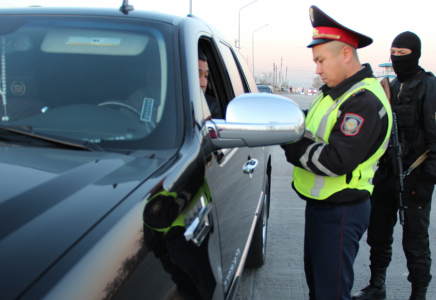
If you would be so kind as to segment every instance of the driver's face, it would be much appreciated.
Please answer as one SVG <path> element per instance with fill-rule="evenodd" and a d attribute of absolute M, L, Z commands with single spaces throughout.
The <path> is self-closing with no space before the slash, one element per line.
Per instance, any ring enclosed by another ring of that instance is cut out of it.
<path fill-rule="evenodd" d="M 204 93 L 205 93 L 207 87 L 208 81 L 208 76 L 209 72 L 208 63 L 205 61 L 200 60 L 198 61 L 199 65 L 199 72 L 200 86 Z"/>

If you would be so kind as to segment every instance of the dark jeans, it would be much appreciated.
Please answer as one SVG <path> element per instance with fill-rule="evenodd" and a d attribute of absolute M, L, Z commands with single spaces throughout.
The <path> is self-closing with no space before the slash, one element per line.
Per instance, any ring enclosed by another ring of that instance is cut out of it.
<path fill-rule="evenodd" d="M 370 200 L 360 204 L 345 206 L 328 205 L 308 202 L 306 206 L 305 238 L 304 251 L 304 263 L 307 283 L 309 287 L 309 294 L 310 300 L 329 300 L 334 299 L 343 300 L 347 300 L 351 299 L 351 292 L 354 280 L 354 274 L 353 265 L 358 252 L 360 239 L 368 227 L 370 210 Z"/>
<path fill-rule="evenodd" d="M 431 276 L 430 272 L 431 264 L 428 229 L 430 220 L 431 203 L 416 203 L 412 201 L 412 196 L 413 186 L 416 179 L 406 177 L 404 184 L 404 191 L 402 195 L 403 206 L 405 206 L 405 223 L 403 227 L 403 248 L 407 261 L 407 267 L 409 271 L 408 280 L 412 283 L 427 286 L 431 280 Z M 368 230 L 368 237 L 367 241 L 371 248 L 370 253 L 371 268 L 387 268 L 391 261 L 392 253 L 393 233 L 394 227 L 397 221 L 398 203 L 398 193 L 396 189 L 396 179 L 392 177 L 378 181 L 371 197 L 371 209 L 370 224 Z"/>

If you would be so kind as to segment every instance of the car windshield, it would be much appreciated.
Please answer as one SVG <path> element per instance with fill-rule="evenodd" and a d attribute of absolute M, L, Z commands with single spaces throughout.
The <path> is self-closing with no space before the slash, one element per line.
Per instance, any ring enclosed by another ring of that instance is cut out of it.
<path fill-rule="evenodd" d="M 0 126 L 14 128 L 25 128 L 36 135 L 93 143 L 107 151 L 129 151 L 141 149 L 174 149 L 180 144 L 180 129 L 176 103 L 172 38 L 174 29 L 172 25 L 119 18 L 98 17 L 36 16 L 2 16 L 0 22 L 0 53 L 1 57 L 0 82 Z"/>
<path fill-rule="evenodd" d="M 268 87 L 264 87 L 258 86 L 258 90 L 261 94 L 262 92 L 265 93 L 270 93 L 270 88 Z"/>

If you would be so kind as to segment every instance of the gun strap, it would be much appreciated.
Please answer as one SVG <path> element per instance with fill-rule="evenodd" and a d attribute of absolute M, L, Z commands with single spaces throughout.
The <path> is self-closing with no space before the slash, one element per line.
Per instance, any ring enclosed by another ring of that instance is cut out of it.
<path fill-rule="evenodd" d="M 388 100 L 391 105 L 392 106 L 393 106 L 391 102 L 390 84 L 388 77 L 385 77 L 380 83 L 382 86 Z"/>
<path fill-rule="evenodd" d="M 404 174 L 404 176 L 406 176 L 408 175 L 417 167 L 427 158 L 427 154 L 430 150 L 431 149 L 427 149 L 416 161 L 412 164 Z"/>

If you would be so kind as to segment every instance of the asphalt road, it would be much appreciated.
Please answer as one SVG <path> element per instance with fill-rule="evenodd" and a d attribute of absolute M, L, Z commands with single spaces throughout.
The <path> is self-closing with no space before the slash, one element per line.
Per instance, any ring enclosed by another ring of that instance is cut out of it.
<path fill-rule="evenodd" d="M 245 268 L 239 287 L 236 300 L 304 300 L 309 299 L 304 271 L 303 258 L 304 218 L 305 201 L 301 200 L 292 189 L 290 185 L 292 178 L 293 166 L 286 162 L 283 150 L 278 146 L 274 146 L 272 150 L 272 173 L 270 217 L 268 227 L 267 257 L 265 265 L 258 269 Z M 408 300 L 410 293 L 410 284 L 407 280 L 408 271 L 406 267 L 406 262 L 401 244 L 402 230 L 401 225 L 397 224 L 394 234 L 393 257 L 387 276 L 387 300 Z M 352 295 L 367 285 L 370 277 L 369 264 L 369 247 L 366 242 L 366 233 L 360 243 L 360 249 L 354 265 L 355 275 L 355 281 Z M 302 109 L 307 108 L 314 98 L 310 96 L 291 94 L 282 94 L 298 103 Z M 430 229 L 431 249 L 436 249 L 436 212 L 432 210 Z M 427 299 L 436 299 L 436 283 L 434 280 L 429 287 Z"/>

